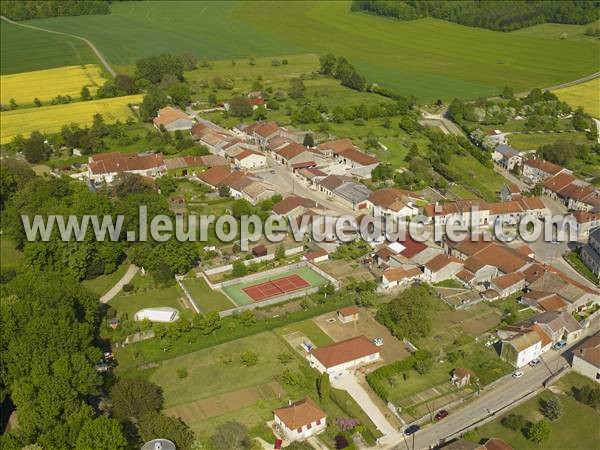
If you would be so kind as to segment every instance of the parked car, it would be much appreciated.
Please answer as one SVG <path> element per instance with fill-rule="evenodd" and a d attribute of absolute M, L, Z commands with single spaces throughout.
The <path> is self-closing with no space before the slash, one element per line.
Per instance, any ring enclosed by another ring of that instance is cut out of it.
<path fill-rule="evenodd" d="M 447 417 L 449 413 L 448 412 L 447 410 L 440 410 L 434 416 L 436 420 L 441 420 Z"/>
<path fill-rule="evenodd" d="M 534 367 L 536 366 L 541 362 L 540 359 L 536 358 L 534 359 L 529 362 L 529 366 Z"/>
<path fill-rule="evenodd" d="M 411 435 L 415 433 L 420 430 L 420 426 L 415 424 L 413 425 L 408 426 L 410 427 L 405 428 L 404 433 L 406 435 Z"/>
<path fill-rule="evenodd" d="M 557 350 L 559 350 L 565 347 L 566 346 L 566 342 L 563 340 L 561 340 L 554 344 L 553 348 Z"/>
<path fill-rule="evenodd" d="M 512 377 L 515 378 L 520 378 L 525 374 L 521 371 L 515 371 L 514 373 L 513 371 Z"/>

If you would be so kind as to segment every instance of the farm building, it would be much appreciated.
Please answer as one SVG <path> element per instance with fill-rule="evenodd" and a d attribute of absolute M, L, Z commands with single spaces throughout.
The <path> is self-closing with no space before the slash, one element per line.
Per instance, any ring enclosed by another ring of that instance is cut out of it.
<path fill-rule="evenodd" d="M 148 320 L 152 322 L 159 322 L 168 323 L 177 321 L 179 318 L 179 312 L 177 309 L 169 307 L 157 307 L 155 308 L 145 308 L 135 313 L 134 318 L 135 321 L 139 321 Z"/>
<path fill-rule="evenodd" d="M 151 154 L 123 154 L 119 152 L 97 154 L 89 157 L 87 177 L 96 183 L 100 183 L 105 182 L 110 184 L 118 174 L 126 172 L 152 178 L 160 177 L 167 172 L 167 167 L 161 153 Z"/>
<path fill-rule="evenodd" d="M 372 363 L 380 359 L 380 349 L 365 336 L 362 335 L 312 350 L 309 356 L 310 365 L 318 370 L 322 373 L 328 373 L 330 378 L 343 373 L 347 370 L 363 365 Z"/>
<path fill-rule="evenodd" d="M 306 439 L 319 433 L 326 429 L 326 415 L 313 400 L 308 397 L 304 399 L 290 404 L 286 407 L 281 408 L 274 410 L 274 423 L 285 439 L 292 441 Z"/>
<path fill-rule="evenodd" d="M 168 106 L 159 110 L 156 118 L 153 119 L 153 123 L 156 129 L 159 130 L 163 128 L 168 131 L 189 130 L 194 126 L 195 122 L 184 112 L 177 108 Z"/>
<path fill-rule="evenodd" d="M 246 169 L 261 168 L 266 166 L 267 164 L 266 158 L 264 154 L 251 150 L 245 149 L 233 157 L 233 160 L 236 167 L 242 169 Z"/>

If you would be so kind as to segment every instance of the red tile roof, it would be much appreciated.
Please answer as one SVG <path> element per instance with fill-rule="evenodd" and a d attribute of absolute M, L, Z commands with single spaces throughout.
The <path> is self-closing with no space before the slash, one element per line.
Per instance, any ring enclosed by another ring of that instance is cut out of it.
<path fill-rule="evenodd" d="M 449 264 L 453 262 L 458 263 L 462 263 L 459 259 L 453 256 L 449 256 L 445 254 L 439 254 L 425 264 L 425 268 L 426 267 L 433 272 L 437 272 L 441 270 Z"/>
<path fill-rule="evenodd" d="M 542 171 L 549 174 L 555 175 L 564 169 L 557 165 L 544 160 L 539 158 L 532 158 L 527 160 L 526 160 L 524 164 Z"/>
<path fill-rule="evenodd" d="M 286 426 L 288 429 L 293 430 L 300 428 L 326 418 L 327 416 L 318 406 L 314 401 L 307 397 L 307 398 L 293 403 L 289 406 L 276 409 L 274 413 Z"/>
<path fill-rule="evenodd" d="M 301 206 L 307 208 L 318 207 L 318 204 L 313 200 L 308 199 L 298 196 L 289 196 L 272 206 L 273 213 L 274 212 L 277 214 L 284 215 Z"/>
<path fill-rule="evenodd" d="M 554 294 L 547 298 L 537 301 L 539 306 L 546 311 L 560 311 L 564 309 L 568 304 L 558 296 Z"/>
<path fill-rule="evenodd" d="M 600 334 L 596 334 L 588 339 L 577 347 L 573 352 L 573 355 L 586 361 L 596 367 L 600 369 Z"/>
<path fill-rule="evenodd" d="M 339 314 L 345 317 L 352 316 L 358 314 L 359 314 L 360 310 L 357 306 L 353 305 L 347 307 L 341 308 L 337 311 Z"/>
<path fill-rule="evenodd" d="M 165 125 L 165 126 L 177 120 L 182 119 L 190 119 L 190 117 L 184 112 L 177 108 L 168 106 L 159 110 L 156 118 L 153 119 L 153 123 L 157 126 Z"/>
<path fill-rule="evenodd" d="M 311 353 L 324 367 L 329 368 L 348 362 L 374 354 L 379 353 L 380 349 L 365 336 L 361 336 L 355 337 L 319 348 L 313 349 Z"/>
<path fill-rule="evenodd" d="M 360 151 L 354 148 L 348 148 L 337 153 L 344 158 L 355 162 L 363 166 L 366 166 L 378 163 L 380 161 L 376 158 Z"/>
<path fill-rule="evenodd" d="M 508 273 L 508 274 L 497 277 L 491 280 L 496 286 L 503 290 L 507 288 L 515 285 L 525 280 L 525 275 L 521 272 Z"/>
<path fill-rule="evenodd" d="M 227 167 L 223 166 L 215 166 L 198 175 L 198 178 L 207 184 L 216 187 L 220 185 L 231 173 L 231 172 Z"/>
<path fill-rule="evenodd" d="M 296 169 L 309 168 L 316 166 L 316 162 L 314 161 L 305 161 L 307 162 L 302 162 L 294 164 L 291 165 L 292 169 Z"/>
<path fill-rule="evenodd" d="M 92 156 L 92 161 L 87 165 L 93 174 L 116 173 L 129 171 L 144 170 L 161 167 L 165 165 L 162 153 L 142 155 L 132 154 L 123 154 L 118 151 L 113 153 L 105 153 Z"/>
<path fill-rule="evenodd" d="M 354 144 L 353 144 L 351 139 L 339 139 L 337 140 L 329 141 L 318 145 L 317 148 L 320 150 L 330 150 L 334 152 L 334 153 L 338 153 L 344 150 L 354 148 Z"/>
<path fill-rule="evenodd" d="M 389 268 L 384 271 L 383 274 L 388 281 L 399 281 L 408 278 L 416 277 L 421 275 L 423 273 L 417 268 L 411 268 L 407 270 L 403 268 L 399 267 Z"/>
<path fill-rule="evenodd" d="M 291 143 L 275 152 L 282 157 L 287 160 L 291 159 L 309 150 L 302 145 L 295 143 Z"/>
<path fill-rule="evenodd" d="M 309 251 L 304 254 L 304 256 L 307 260 L 312 261 L 317 258 L 327 255 L 326 251 L 322 249 L 318 249 L 313 251 Z"/>

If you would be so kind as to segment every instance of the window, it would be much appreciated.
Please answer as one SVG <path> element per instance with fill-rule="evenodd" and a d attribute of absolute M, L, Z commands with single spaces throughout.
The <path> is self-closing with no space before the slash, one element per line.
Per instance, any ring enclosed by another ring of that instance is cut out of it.
<path fill-rule="evenodd" d="M 309 422 L 309 424 L 307 424 L 306 428 L 308 429 L 306 430 L 310 430 L 312 427 L 312 426 Z"/>
<path fill-rule="evenodd" d="M 318 426 L 321 425 L 321 421 L 320 419 L 316 421 L 316 425 Z M 597 377 L 600 376 L 600 374 L 598 374 Z"/>
<path fill-rule="evenodd" d="M 600 373 L 599 371 L 596 375 L 596 380 L 600 380 Z"/>
<path fill-rule="evenodd" d="M 301 433 L 302 431 L 302 427 L 299 427 L 297 430 L 298 433 Z"/>

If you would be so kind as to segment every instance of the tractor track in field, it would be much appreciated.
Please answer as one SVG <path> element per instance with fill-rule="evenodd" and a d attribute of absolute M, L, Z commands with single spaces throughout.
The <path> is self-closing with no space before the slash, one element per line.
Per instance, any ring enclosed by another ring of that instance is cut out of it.
<path fill-rule="evenodd" d="M 101 63 L 112 77 L 116 77 L 116 71 L 112 68 L 108 62 L 96 46 L 89 40 L 81 36 L 63 32 L 51 30 L 44 28 L 20 23 L 12 20 L 4 16 L 0 16 L 0 19 L 12 24 L 18 26 L 45 32 L 55 34 L 62 35 L 78 39 L 86 43 L 91 49 L 97 57 Z"/>

